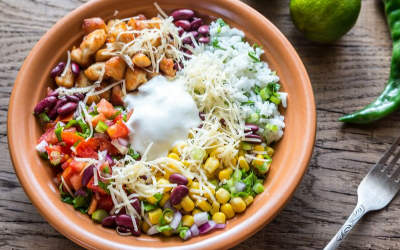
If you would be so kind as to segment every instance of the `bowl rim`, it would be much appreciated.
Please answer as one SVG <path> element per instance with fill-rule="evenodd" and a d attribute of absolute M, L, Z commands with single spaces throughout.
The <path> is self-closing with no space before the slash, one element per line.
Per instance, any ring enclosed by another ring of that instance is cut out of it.
<path fill-rule="evenodd" d="M 257 232 L 275 218 L 290 200 L 295 191 L 300 184 L 303 177 L 308 167 L 314 147 L 316 137 L 317 123 L 315 103 L 312 87 L 309 77 L 303 63 L 294 48 L 283 34 L 265 17 L 253 8 L 238 0 L 231 0 L 230 4 L 234 5 L 255 16 L 260 19 L 273 30 L 275 34 L 292 55 L 292 60 L 297 64 L 297 69 L 302 77 L 301 80 L 304 84 L 308 102 L 307 106 L 311 107 L 309 111 L 308 122 L 311 126 L 308 135 L 305 139 L 303 152 L 303 156 L 299 162 L 296 174 L 293 178 L 292 185 L 286 185 L 279 200 L 273 208 L 272 215 L 268 220 L 258 220 L 255 226 L 250 230 L 243 231 L 243 234 L 237 237 L 232 237 L 224 242 L 224 247 L 231 247 L 245 240 Z M 103 2 L 108 0 L 94 0 L 84 4 L 69 13 L 61 19 L 51 28 L 47 31 L 34 47 L 29 54 L 22 66 L 14 84 L 9 104 L 7 124 L 9 150 L 14 169 L 20 183 L 24 191 L 34 206 L 46 220 L 50 224 L 57 230 L 69 239 L 82 246 L 89 248 L 101 248 L 99 245 L 86 243 L 84 237 L 78 234 L 56 222 L 48 212 L 46 205 L 36 201 L 33 188 L 29 188 L 26 184 L 28 177 L 22 170 L 21 163 L 17 156 L 19 152 L 17 146 L 14 142 L 17 138 L 18 133 L 13 128 L 13 124 L 17 121 L 18 107 L 17 97 L 22 90 L 21 86 L 24 78 L 24 71 L 33 61 L 42 43 L 65 22 L 73 18 L 75 14 L 83 11 L 99 2 Z M 205 245 L 193 244 L 185 248 L 192 249 L 199 248 Z M 216 0 L 217 3 L 224 0 Z"/>

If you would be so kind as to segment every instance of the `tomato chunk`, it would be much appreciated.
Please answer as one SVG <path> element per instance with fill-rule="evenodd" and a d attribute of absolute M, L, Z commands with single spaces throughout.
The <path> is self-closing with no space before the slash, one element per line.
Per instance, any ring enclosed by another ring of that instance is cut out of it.
<path fill-rule="evenodd" d="M 82 179 L 83 175 L 81 175 L 78 173 L 73 173 L 75 174 L 71 175 L 70 180 L 71 184 L 74 189 L 74 190 L 78 190 L 82 188 L 83 187 L 82 183 Z"/>
<path fill-rule="evenodd" d="M 129 130 L 120 119 L 114 125 L 110 126 L 107 130 L 107 132 L 112 139 L 120 138 L 124 138 L 128 137 L 129 133 Z"/>
<path fill-rule="evenodd" d="M 96 127 L 99 121 L 103 121 L 102 122 L 106 121 L 106 116 L 105 118 L 104 114 L 100 113 L 100 114 L 92 118 L 91 122 L 92 122 L 93 127 Z"/>
<path fill-rule="evenodd" d="M 62 140 L 64 142 L 70 147 L 72 146 L 76 143 L 80 141 L 84 141 L 84 139 L 83 137 L 71 132 L 64 132 L 64 130 L 61 134 Z"/>
<path fill-rule="evenodd" d="M 83 162 L 72 161 L 69 166 L 70 166 L 72 171 L 75 173 L 79 173 L 83 170 L 86 165 L 86 164 L 87 163 Z"/>
<path fill-rule="evenodd" d="M 89 182 L 87 186 L 90 189 L 94 192 L 96 192 L 100 194 L 108 194 L 106 190 L 100 187 L 100 185 L 96 185 L 95 187 L 94 182 L 94 177 L 92 177 L 92 178 Z"/>
<path fill-rule="evenodd" d="M 55 144 L 59 141 L 58 140 L 55 134 L 55 126 L 54 126 L 50 128 L 39 138 L 39 143 L 43 141 L 43 140 L 50 144 Z"/>
<path fill-rule="evenodd" d="M 117 112 L 114 108 L 112 104 L 106 100 L 104 99 L 102 99 L 97 105 L 97 111 L 102 114 L 108 119 L 109 118 Z"/>

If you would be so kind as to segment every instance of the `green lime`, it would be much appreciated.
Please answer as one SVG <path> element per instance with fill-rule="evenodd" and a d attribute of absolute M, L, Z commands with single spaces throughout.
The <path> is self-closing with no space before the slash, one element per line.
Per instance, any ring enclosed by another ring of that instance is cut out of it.
<path fill-rule="evenodd" d="M 359 15 L 361 7 L 361 0 L 291 0 L 290 5 L 290 12 L 292 20 L 297 29 L 309 40 L 320 43 L 330 43 L 340 38 L 348 32 L 354 25 Z"/>

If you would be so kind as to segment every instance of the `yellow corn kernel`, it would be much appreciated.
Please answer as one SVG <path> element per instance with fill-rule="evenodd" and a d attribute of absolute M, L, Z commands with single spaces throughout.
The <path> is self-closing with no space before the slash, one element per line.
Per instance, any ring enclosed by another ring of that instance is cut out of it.
<path fill-rule="evenodd" d="M 215 213 L 212 217 L 212 220 L 216 222 L 218 224 L 225 224 L 226 220 L 226 216 L 225 214 L 221 212 L 219 212 Z"/>
<path fill-rule="evenodd" d="M 173 205 L 174 208 L 178 210 L 182 209 L 182 207 L 179 203 L 178 205 Z"/>
<path fill-rule="evenodd" d="M 169 181 L 163 178 L 162 178 L 158 180 L 157 183 L 159 185 L 171 184 Z M 164 191 L 165 193 L 171 191 L 172 189 L 172 187 L 164 187 Z"/>
<path fill-rule="evenodd" d="M 157 199 L 153 196 L 149 197 L 146 197 L 146 201 L 150 203 L 151 204 L 155 204 L 157 201 Z"/>
<path fill-rule="evenodd" d="M 231 161 L 232 166 L 235 167 L 236 167 L 237 163 L 237 159 L 236 158 L 232 158 Z"/>
<path fill-rule="evenodd" d="M 176 167 L 171 164 L 167 164 L 168 167 L 172 169 L 171 170 L 167 169 L 165 169 L 165 173 L 166 172 L 164 176 L 164 178 L 168 180 L 170 176 L 171 175 L 175 173 L 180 173 L 180 171 L 176 169 Z"/>
<path fill-rule="evenodd" d="M 213 215 L 218 212 L 219 212 L 220 208 L 220 204 L 217 202 L 213 202 L 212 205 L 212 209 L 210 211 L 211 214 Z"/>
<path fill-rule="evenodd" d="M 223 188 L 219 188 L 217 192 L 216 193 L 216 197 L 217 201 L 221 204 L 224 204 L 228 202 L 230 198 L 230 193 L 226 190 Z"/>
<path fill-rule="evenodd" d="M 219 158 L 220 153 L 221 154 L 223 149 L 220 147 L 216 148 L 215 148 L 210 155 L 210 157 L 214 157 Z"/>
<path fill-rule="evenodd" d="M 193 216 L 198 213 L 200 213 L 204 212 L 199 209 L 195 208 L 192 212 L 192 214 Z"/>
<path fill-rule="evenodd" d="M 149 231 L 150 225 L 145 221 L 143 221 L 142 226 L 143 227 L 141 227 L 143 232 L 146 233 L 147 233 L 148 229 Z"/>
<path fill-rule="evenodd" d="M 170 193 L 164 193 L 162 198 L 159 202 L 159 205 L 162 207 L 164 207 L 165 203 L 169 200 L 170 196 Z"/>
<path fill-rule="evenodd" d="M 189 193 L 190 197 L 194 200 L 196 199 L 192 196 L 195 195 L 197 194 L 190 191 L 192 189 L 200 190 L 199 189 L 199 182 L 195 181 L 194 181 L 190 187 L 189 189 Z"/>
<path fill-rule="evenodd" d="M 153 225 L 154 223 L 154 225 L 159 223 L 160 217 L 162 216 L 162 212 L 161 208 L 158 208 L 149 212 L 149 220 Z"/>
<path fill-rule="evenodd" d="M 219 165 L 219 160 L 217 158 L 213 157 L 209 157 L 206 161 L 204 165 L 204 169 L 207 170 L 208 173 L 212 173 L 218 168 L 220 164 Z"/>
<path fill-rule="evenodd" d="M 173 234 L 173 230 L 172 229 L 167 231 L 162 232 L 163 235 L 167 237 L 169 237 Z"/>
<path fill-rule="evenodd" d="M 187 186 L 190 187 L 192 185 L 193 181 L 192 179 L 188 178 L 188 182 Z"/>
<path fill-rule="evenodd" d="M 248 206 L 252 203 L 254 199 L 253 196 L 249 195 L 247 196 L 243 199 L 246 204 L 246 206 Z"/>
<path fill-rule="evenodd" d="M 257 156 L 256 154 L 256 158 L 260 159 L 262 160 L 257 160 L 255 158 L 252 162 L 253 167 L 257 168 L 258 166 L 262 166 L 264 163 L 264 161 L 261 161 L 264 159 L 263 155 L 258 154 Z"/>
<path fill-rule="evenodd" d="M 174 153 L 179 156 L 181 156 L 179 150 L 184 148 L 188 146 L 189 145 L 185 142 L 180 142 L 178 143 L 173 147 L 171 151 L 173 152 L 171 153 Z"/>
<path fill-rule="evenodd" d="M 182 226 L 185 227 L 191 227 L 194 223 L 194 217 L 191 215 L 184 215 L 182 218 Z"/>
<path fill-rule="evenodd" d="M 263 146 L 259 145 L 255 145 L 253 149 L 253 151 L 256 151 L 261 152 L 265 151 L 265 148 Z"/>
<path fill-rule="evenodd" d="M 267 145 L 266 149 L 268 156 L 272 157 L 272 156 L 274 153 L 274 149 L 268 146 Z"/>
<path fill-rule="evenodd" d="M 207 154 L 211 154 L 216 148 L 215 146 L 217 145 L 213 143 L 213 144 L 210 145 L 210 148 L 206 149 Z"/>
<path fill-rule="evenodd" d="M 244 156 L 246 153 L 246 151 L 244 150 L 239 150 L 238 155 L 239 156 Z"/>
<path fill-rule="evenodd" d="M 199 207 L 202 211 L 207 212 L 209 212 L 210 211 L 212 207 L 211 206 L 207 201 L 203 200 L 197 200 L 196 203 L 196 207 Z"/>
<path fill-rule="evenodd" d="M 233 209 L 232 205 L 228 203 L 221 205 L 221 212 L 225 214 L 226 218 L 229 219 L 233 218 L 235 215 L 235 211 Z"/>
<path fill-rule="evenodd" d="M 168 158 L 171 158 L 175 160 L 180 161 L 180 157 L 175 153 L 170 153 L 168 156 Z"/>
<path fill-rule="evenodd" d="M 185 167 L 189 167 L 190 165 L 191 164 L 187 161 L 182 161 L 182 163 Z"/>
<path fill-rule="evenodd" d="M 142 196 L 140 196 L 138 197 L 139 201 L 143 201 L 147 199 L 146 198 Z"/>
<path fill-rule="evenodd" d="M 180 204 L 185 211 L 188 212 L 192 211 L 194 209 L 195 205 L 193 201 L 191 200 L 189 196 L 187 196 L 183 198 Z"/>
<path fill-rule="evenodd" d="M 205 190 L 208 189 L 211 193 L 213 195 L 215 195 L 215 189 L 212 189 L 214 188 L 204 186 L 203 191 L 203 196 L 206 198 L 211 198 L 207 191 Z"/>
<path fill-rule="evenodd" d="M 160 172 L 157 172 L 155 176 L 155 177 L 157 181 L 165 176 L 164 175 L 164 174 Z"/>
<path fill-rule="evenodd" d="M 223 169 L 225 170 L 220 171 L 218 177 L 219 175 L 219 180 L 221 181 L 225 179 L 226 180 L 228 180 L 229 179 L 231 174 L 229 170 L 227 169 Z"/>
<path fill-rule="evenodd" d="M 238 160 L 240 168 L 245 170 L 246 172 L 248 171 L 250 167 L 244 156 L 239 156 Z"/>
<path fill-rule="evenodd" d="M 241 197 L 236 197 L 231 200 L 231 202 L 232 206 L 235 212 L 235 213 L 239 213 L 243 212 L 246 208 L 246 204 Z"/>

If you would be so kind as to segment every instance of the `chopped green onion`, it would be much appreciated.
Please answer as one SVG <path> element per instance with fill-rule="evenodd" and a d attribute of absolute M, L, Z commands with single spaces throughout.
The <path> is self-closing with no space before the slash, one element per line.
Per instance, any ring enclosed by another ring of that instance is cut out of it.
<path fill-rule="evenodd" d="M 174 212 L 170 209 L 165 209 L 162 214 L 162 216 L 161 216 L 159 221 L 161 225 L 169 224 L 172 221 L 174 216 Z"/>
<path fill-rule="evenodd" d="M 219 46 L 219 42 L 217 38 L 218 37 L 214 37 L 213 43 L 212 44 L 214 48 L 217 48 L 223 50 L 227 50 Z"/>
<path fill-rule="evenodd" d="M 109 194 L 110 194 L 110 189 L 109 191 L 108 186 L 112 183 L 105 183 L 99 180 L 98 181 L 98 186 Z"/>
<path fill-rule="evenodd" d="M 81 141 L 82 140 L 79 140 L 76 142 L 75 143 L 73 146 L 74 148 L 78 146 Z"/>
<path fill-rule="evenodd" d="M 159 232 L 163 233 L 162 232 L 168 231 L 172 229 L 172 227 L 168 225 L 164 225 L 160 226 L 156 226 L 156 228 Z"/>
<path fill-rule="evenodd" d="M 214 21 L 223 27 L 224 26 L 228 26 L 228 24 L 221 18 L 217 19 L 216 21 Z"/>
<path fill-rule="evenodd" d="M 226 183 L 228 187 L 229 188 L 235 187 L 234 186 L 234 180 L 233 179 L 229 179 L 229 181 L 228 179 Z"/>
<path fill-rule="evenodd" d="M 135 160 L 139 158 L 140 156 L 140 154 L 138 153 L 136 153 L 132 155 L 129 155 Z"/>
<path fill-rule="evenodd" d="M 77 125 L 77 121 L 75 120 L 70 120 L 65 126 L 64 128 L 67 129 L 69 128 Z"/>
<path fill-rule="evenodd" d="M 157 206 L 153 204 L 151 204 L 146 201 L 143 202 L 144 210 L 146 212 L 156 209 L 158 206 Z"/>
<path fill-rule="evenodd" d="M 186 229 L 181 230 L 179 234 L 179 235 L 183 240 L 185 238 L 186 234 L 189 229 L 186 228 Z"/>
<path fill-rule="evenodd" d="M 276 83 L 275 83 L 273 87 L 273 89 L 275 93 L 278 92 L 281 86 L 280 84 Z"/>
<path fill-rule="evenodd" d="M 94 106 L 93 109 L 93 111 L 89 113 L 91 116 L 95 116 L 99 114 L 97 110 L 97 106 Z"/>
<path fill-rule="evenodd" d="M 70 196 L 68 196 L 60 198 L 61 201 L 70 205 L 73 205 L 73 202 L 74 198 Z"/>
<path fill-rule="evenodd" d="M 95 131 L 99 133 L 103 133 L 102 134 L 106 132 L 108 128 L 108 127 L 104 122 L 100 121 L 99 121 L 95 128 Z"/>
<path fill-rule="evenodd" d="M 47 160 L 48 160 L 48 156 L 47 152 L 44 152 L 42 153 L 38 151 L 39 156 L 44 159 Z"/>
<path fill-rule="evenodd" d="M 152 196 L 155 198 L 156 198 L 156 203 L 153 205 L 158 205 L 159 201 L 162 199 L 163 195 L 164 194 L 158 193 L 157 193 Z"/>
<path fill-rule="evenodd" d="M 244 142 L 242 142 L 242 149 L 245 150 L 252 150 L 253 146 L 252 144 Z"/>
<path fill-rule="evenodd" d="M 269 98 L 271 99 L 269 100 L 277 105 L 279 105 L 281 101 L 280 99 L 274 96 L 272 96 Z"/>
<path fill-rule="evenodd" d="M 256 94 L 260 94 L 260 88 L 256 85 L 254 89 L 254 91 Z"/>
<path fill-rule="evenodd" d="M 61 157 L 62 159 L 60 152 L 56 151 L 52 151 L 50 154 L 50 163 L 55 166 L 59 164 L 61 161 Z"/>
<path fill-rule="evenodd" d="M 127 115 L 124 115 L 123 117 L 123 121 L 126 122 L 127 122 Z"/>
<path fill-rule="evenodd" d="M 62 140 L 62 134 L 64 127 L 59 127 L 55 130 L 55 134 L 59 142 L 63 141 Z"/>
<path fill-rule="evenodd" d="M 270 93 L 269 95 L 268 91 L 269 93 L 268 88 L 263 88 L 262 90 L 261 88 L 260 95 L 261 99 L 264 101 L 268 100 L 270 97 Z"/>
<path fill-rule="evenodd" d="M 268 131 L 278 132 L 278 127 L 275 125 L 268 123 L 267 123 L 265 127 L 265 129 L 270 130 Z"/>
<path fill-rule="evenodd" d="M 257 183 L 263 184 L 264 180 L 262 179 L 257 179 L 256 182 Z"/>
<path fill-rule="evenodd" d="M 256 184 L 251 188 L 253 189 L 255 193 L 259 194 L 263 192 L 265 189 L 262 184 L 258 183 L 254 183 Z"/>
<path fill-rule="evenodd" d="M 203 160 L 206 155 L 207 155 L 206 150 L 202 149 L 200 149 L 196 148 L 192 150 L 192 155 L 195 161 L 196 160 Z"/>
<path fill-rule="evenodd" d="M 258 55 L 254 52 L 249 52 L 248 55 L 250 57 L 256 62 L 260 62 L 261 61 L 258 57 Z"/>
<path fill-rule="evenodd" d="M 50 120 L 50 119 L 47 115 L 47 114 L 43 112 L 43 114 L 42 112 L 39 116 L 43 119 L 44 122 L 49 122 Z"/>
<path fill-rule="evenodd" d="M 110 115 L 109 120 L 115 120 L 113 119 L 117 118 L 118 115 L 121 114 L 122 111 L 120 110 L 118 111 L 111 116 Z"/>
<path fill-rule="evenodd" d="M 257 113 L 253 113 L 247 118 L 246 122 L 252 124 L 256 123 L 257 121 L 258 123 L 259 118 L 259 114 Z"/>
<path fill-rule="evenodd" d="M 235 170 L 233 174 L 233 177 L 232 178 L 237 181 L 241 180 L 242 174 L 242 173 L 239 169 L 239 168 Z"/>

